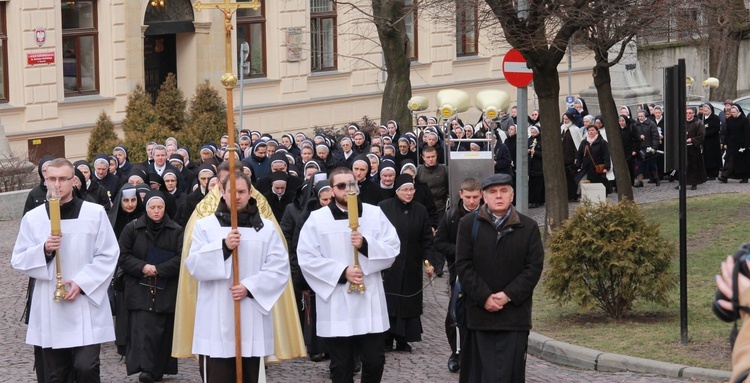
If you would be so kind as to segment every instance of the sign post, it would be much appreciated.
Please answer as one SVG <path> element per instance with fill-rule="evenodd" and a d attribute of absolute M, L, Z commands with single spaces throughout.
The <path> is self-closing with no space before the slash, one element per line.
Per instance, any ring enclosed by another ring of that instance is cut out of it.
<path fill-rule="evenodd" d="M 515 49 L 511 49 L 505 56 L 503 60 L 503 73 L 506 79 L 509 83 L 517 88 L 517 111 L 518 119 L 517 123 L 516 154 L 515 162 L 516 168 L 516 181 L 515 185 L 516 207 L 520 213 L 526 214 L 528 209 L 528 156 L 525 148 L 527 148 L 527 133 L 528 123 L 526 118 L 528 115 L 528 85 L 533 81 L 533 71 L 527 67 L 526 61 L 521 52 Z"/>

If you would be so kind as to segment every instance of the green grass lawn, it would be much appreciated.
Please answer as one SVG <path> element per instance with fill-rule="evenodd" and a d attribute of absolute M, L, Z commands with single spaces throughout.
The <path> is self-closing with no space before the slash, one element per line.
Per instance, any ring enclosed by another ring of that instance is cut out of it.
<path fill-rule="evenodd" d="M 671 292 L 672 302 L 666 307 L 637 301 L 631 313 L 619 321 L 611 320 L 601 312 L 583 310 L 571 303 L 560 306 L 544 292 L 543 280 L 537 287 L 534 299 L 533 317 L 534 331 L 558 340 L 607 352 L 629 355 L 698 367 L 727 370 L 731 369 L 731 356 L 727 337 L 732 325 L 716 319 L 711 310 L 711 300 L 716 289 L 714 277 L 718 272 L 720 263 L 728 254 L 733 254 L 740 244 L 750 241 L 750 194 L 726 194 L 688 198 L 688 328 L 690 342 L 686 345 L 680 345 L 679 286 Z M 679 214 L 677 201 L 668 201 L 640 205 L 650 221 L 659 223 L 662 235 L 675 243 L 679 244 Z M 679 273 L 679 253 L 674 256 L 673 268 L 675 273 Z"/>

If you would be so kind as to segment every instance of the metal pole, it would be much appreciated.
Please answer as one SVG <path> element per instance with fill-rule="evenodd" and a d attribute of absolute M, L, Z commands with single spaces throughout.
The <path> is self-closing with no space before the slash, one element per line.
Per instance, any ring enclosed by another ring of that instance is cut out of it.
<path fill-rule="evenodd" d="M 572 95 L 572 50 L 569 42 L 568 47 L 568 95 Z"/>
<path fill-rule="evenodd" d="M 677 134 L 679 145 L 679 163 L 678 167 L 680 188 L 679 193 L 679 227 L 680 237 L 679 241 L 680 271 L 680 314 L 681 344 L 688 344 L 688 295 L 687 286 L 687 231 L 686 184 L 687 150 L 685 141 L 686 139 L 686 120 L 684 116 L 686 105 L 686 74 L 685 59 L 679 59 L 677 69 L 677 77 L 678 91 L 677 96 L 678 108 L 675 109 L 679 112 L 674 117 L 677 122 L 678 130 Z"/>
<path fill-rule="evenodd" d="M 516 148 L 516 156 L 515 160 L 516 168 L 516 188 L 515 192 L 516 200 L 516 208 L 522 214 L 526 214 L 528 210 L 528 154 L 526 150 L 527 144 L 527 130 L 528 122 L 526 117 L 528 116 L 528 87 L 517 88 L 517 111 Z"/>

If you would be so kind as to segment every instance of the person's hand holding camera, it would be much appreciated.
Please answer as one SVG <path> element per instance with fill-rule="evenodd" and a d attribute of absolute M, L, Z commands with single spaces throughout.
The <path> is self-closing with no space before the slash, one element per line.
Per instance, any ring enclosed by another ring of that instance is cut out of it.
<path fill-rule="evenodd" d="M 721 299 L 717 300 L 718 304 L 724 309 L 731 312 L 733 308 L 731 301 L 733 294 L 732 277 L 735 261 L 733 257 L 729 256 L 721 265 L 721 275 L 714 276 L 719 290 L 727 299 Z M 742 295 L 750 286 L 750 279 L 742 273 L 738 273 L 738 290 Z M 750 267 L 750 259 L 746 260 L 748 267 Z"/>

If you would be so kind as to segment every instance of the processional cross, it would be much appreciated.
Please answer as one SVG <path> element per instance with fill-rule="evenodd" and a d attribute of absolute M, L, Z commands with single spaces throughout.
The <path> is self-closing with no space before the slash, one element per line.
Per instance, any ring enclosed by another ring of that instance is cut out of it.
<path fill-rule="evenodd" d="M 227 149 L 230 153 L 229 158 L 229 185 L 231 224 L 233 230 L 237 228 L 237 216 L 235 182 L 235 166 L 237 149 L 235 143 L 233 100 L 233 89 L 239 79 L 233 74 L 231 36 L 233 15 L 239 9 L 259 9 L 261 5 L 259 0 L 253 0 L 241 3 L 235 3 L 230 0 L 224 0 L 223 3 L 203 3 L 197 0 L 194 4 L 194 10 L 199 11 L 204 9 L 215 8 L 224 13 L 225 37 L 225 53 L 226 73 L 219 79 L 226 89 L 227 115 L 227 132 L 229 144 Z M 236 381 L 239 383 L 243 382 L 241 339 L 240 301 L 234 300 L 235 335 L 235 349 Z M 233 249 L 232 263 L 233 285 L 239 285 L 239 273 L 238 248 Z"/>

